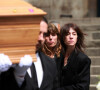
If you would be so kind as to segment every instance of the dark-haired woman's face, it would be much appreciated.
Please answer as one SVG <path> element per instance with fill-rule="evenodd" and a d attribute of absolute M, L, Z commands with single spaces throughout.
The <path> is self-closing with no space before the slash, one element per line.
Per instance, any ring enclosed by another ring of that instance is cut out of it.
<path fill-rule="evenodd" d="M 51 48 L 55 47 L 57 43 L 57 34 L 53 33 L 51 33 L 47 35 L 45 39 L 45 42 L 48 47 Z"/>
<path fill-rule="evenodd" d="M 75 47 L 75 46 L 77 42 L 77 36 L 78 38 L 77 33 L 74 29 L 70 28 L 69 32 L 68 33 L 65 37 L 64 41 L 67 46 L 70 46 Z"/>

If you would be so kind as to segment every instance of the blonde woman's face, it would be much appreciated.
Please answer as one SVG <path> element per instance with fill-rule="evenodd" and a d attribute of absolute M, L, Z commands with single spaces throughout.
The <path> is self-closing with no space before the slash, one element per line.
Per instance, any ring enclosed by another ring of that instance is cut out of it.
<path fill-rule="evenodd" d="M 45 41 L 46 45 L 50 48 L 53 48 L 57 43 L 57 34 L 48 34 L 50 35 L 46 36 Z"/>
<path fill-rule="evenodd" d="M 75 46 L 77 42 L 77 37 L 78 37 L 77 33 L 74 29 L 70 28 L 69 33 L 65 36 L 65 40 L 64 41 L 67 46 L 71 46 L 75 47 Z"/>

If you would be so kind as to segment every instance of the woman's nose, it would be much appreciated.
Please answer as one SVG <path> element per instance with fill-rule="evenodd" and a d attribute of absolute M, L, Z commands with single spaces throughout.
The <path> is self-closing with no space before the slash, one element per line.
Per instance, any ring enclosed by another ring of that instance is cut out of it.
<path fill-rule="evenodd" d="M 70 38 L 73 38 L 73 36 L 74 35 L 70 34 Z"/>
<path fill-rule="evenodd" d="M 49 39 L 52 39 L 52 35 L 48 36 L 51 38 Z"/>

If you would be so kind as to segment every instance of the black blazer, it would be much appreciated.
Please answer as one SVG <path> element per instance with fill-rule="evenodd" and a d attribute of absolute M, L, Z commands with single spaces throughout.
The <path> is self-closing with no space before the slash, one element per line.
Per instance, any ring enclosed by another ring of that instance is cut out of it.
<path fill-rule="evenodd" d="M 53 90 L 57 88 L 58 87 L 56 75 L 57 75 L 57 70 L 56 63 L 43 53 L 41 52 L 39 52 L 39 55 L 42 63 L 43 69 L 44 74 L 43 72 L 44 77 L 43 75 L 43 80 L 40 88 L 38 88 L 37 79 L 36 73 L 35 70 L 34 63 L 31 67 L 32 78 L 30 78 L 30 77 L 27 72 L 27 74 L 26 74 L 24 83 L 23 83 L 21 87 L 19 88 L 13 74 L 13 69 L 8 70 L 10 71 L 5 72 L 0 75 L 0 90 L 9 90 L 7 89 L 12 90 Z"/>
<path fill-rule="evenodd" d="M 60 90 L 89 90 L 90 80 L 90 67 L 91 61 L 88 57 L 88 56 L 81 52 L 79 52 L 75 50 L 74 51 L 70 56 L 68 59 L 68 63 L 65 67 L 64 64 L 63 60 L 64 62 L 64 57 L 62 57 L 61 73 L 60 84 L 61 82 L 61 88 L 57 89 Z"/>

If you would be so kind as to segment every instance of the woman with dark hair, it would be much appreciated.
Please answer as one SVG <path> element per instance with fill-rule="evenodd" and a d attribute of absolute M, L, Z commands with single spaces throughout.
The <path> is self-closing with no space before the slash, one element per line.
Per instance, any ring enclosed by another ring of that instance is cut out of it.
<path fill-rule="evenodd" d="M 56 66 L 57 70 L 57 77 L 55 78 L 56 80 L 54 81 L 57 81 L 53 83 L 55 84 L 58 89 L 59 85 L 60 73 L 59 75 L 60 71 L 61 59 L 61 47 L 60 38 L 60 34 L 57 28 L 53 23 L 49 23 L 48 25 L 48 29 L 45 37 L 45 41 L 43 45 L 42 51 L 45 55 L 49 56 L 47 57 L 51 59 L 50 60 L 54 62 Z"/>
<path fill-rule="evenodd" d="M 61 66 L 61 76 L 60 78 L 61 82 L 61 86 L 60 90 L 89 90 L 90 80 L 90 67 L 91 61 L 88 57 L 84 52 L 85 45 L 84 42 L 84 35 L 85 35 L 76 24 L 71 23 L 67 23 L 69 24 L 66 24 L 62 27 L 60 32 L 61 38 L 61 42 L 63 49 L 63 54 Z"/>
<path fill-rule="evenodd" d="M 60 34 L 57 28 L 54 24 L 50 23 L 48 25 L 48 30 L 45 37 L 45 40 L 42 50 L 46 55 L 52 58 L 59 57 L 60 57 L 61 46 L 60 39 Z"/>

